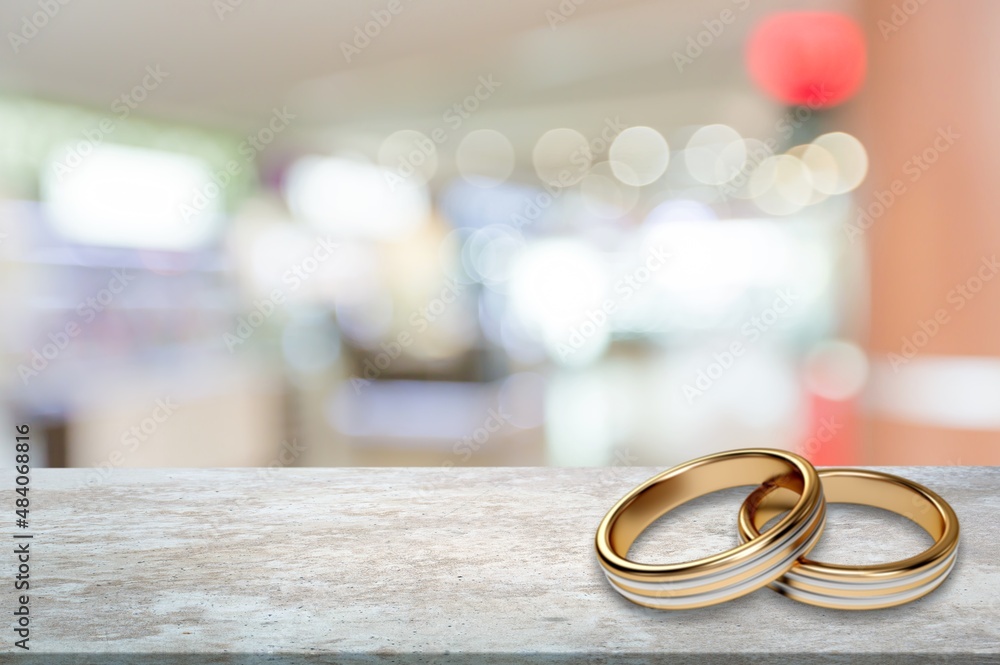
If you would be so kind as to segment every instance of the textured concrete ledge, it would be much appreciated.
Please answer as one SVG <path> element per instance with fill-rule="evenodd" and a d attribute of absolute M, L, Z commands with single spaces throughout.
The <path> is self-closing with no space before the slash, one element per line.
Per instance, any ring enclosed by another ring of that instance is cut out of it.
<path fill-rule="evenodd" d="M 74 663 L 267 663 L 710 662 L 749 662 L 996 662 L 1000 653 L 1000 468 L 927 467 L 892 470 L 932 487 L 953 504 L 962 523 L 961 553 L 950 579 L 932 595 L 906 606 L 871 612 L 840 612 L 801 605 L 765 589 L 733 602 L 700 610 L 667 613 L 633 606 L 608 588 L 592 553 L 592 538 L 599 519 L 620 495 L 659 469 L 424 469 L 116 470 L 98 484 L 88 470 L 37 470 L 31 478 L 31 652 L 0 656 L 1 662 Z M 741 489 L 698 500 L 664 519 L 636 544 L 632 557 L 647 561 L 692 558 L 736 545 L 735 512 L 744 493 Z M 836 506 L 815 558 L 850 563 L 897 559 L 921 550 L 929 539 L 917 526 L 870 509 Z M 15 558 L 12 546 L 0 558 L 4 572 L 0 652 L 12 652 Z M 0 477 L 11 515 L 3 536 L 13 544 L 14 476 L 4 469 Z"/>

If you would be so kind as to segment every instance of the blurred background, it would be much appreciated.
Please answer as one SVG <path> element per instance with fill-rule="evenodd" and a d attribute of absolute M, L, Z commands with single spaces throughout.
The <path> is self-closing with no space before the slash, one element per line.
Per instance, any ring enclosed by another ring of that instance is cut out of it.
<path fill-rule="evenodd" d="M 143 2 L 16 0 L 0 6 L 6 46 L 0 49 L 0 328 L 2 465 L 13 465 L 13 425 L 31 425 L 37 465 L 87 467 L 96 482 L 120 467 L 430 465 L 667 465 L 726 448 L 764 446 L 797 450 L 818 464 L 997 464 L 1000 455 L 1000 272 L 997 198 L 987 179 L 1000 168 L 1000 51 L 991 29 L 1000 19 L 997 3 L 872 0 L 868 2 L 517 0 L 488 3 L 430 0 L 270 3 L 253 0 Z"/>

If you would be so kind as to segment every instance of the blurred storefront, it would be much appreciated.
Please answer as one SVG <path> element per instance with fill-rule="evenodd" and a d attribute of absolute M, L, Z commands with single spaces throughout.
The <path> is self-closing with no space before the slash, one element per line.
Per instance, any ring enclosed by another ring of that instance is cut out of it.
<path fill-rule="evenodd" d="M 39 37 L 21 46 L 0 77 L 0 292 L 8 319 L 0 336 L 4 373 L 0 422 L 32 422 L 44 435 L 49 465 L 92 467 L 95 483 L 118 467 L 342 465 L 666 465 L 709 452 L 750 445 L 798 450 L 819 464 L 995 463 L 1000 457 L 994 401 L 998 299 L 990 283 L 996 235 L 989 192 L 976 183 L 998 153 L 987 77 L 999 56 L 964 32 L 972 18 L 936 20 L 945 11 L 928 5 L 884 37 L 891 4 L 808 3 L 809 12 L 788 12 L 776 3 L 586 3 L 570 12 L 523 1 L 476 10 L 447 1 L 448 14 L 404 3 L 388 24 L 369 29 L 377 2 L 346 8 L 308 2 L 299 9 L 248 5 L 220 15 L 181 1 L 185 23 L 154 8 L 129 8 L 93 53 L 83 24 L 52 21 L 62 47 Z M 976 66 L 921 65 L 920 44 L 933 38 L 978 44 Z M 77 69 L 50 54 L 82 53 Z M 975 277 L 973 295 L 949 295 Z M 152 33 L 188 37 L 172 45 Z"/>

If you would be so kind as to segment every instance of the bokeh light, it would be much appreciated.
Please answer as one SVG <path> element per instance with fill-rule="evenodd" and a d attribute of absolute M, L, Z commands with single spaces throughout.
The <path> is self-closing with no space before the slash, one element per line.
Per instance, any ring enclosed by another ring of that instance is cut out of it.
<path fill-rule="evenodd" d="M 790 149 L 787 154 L 799 159 L 808 171 L 814 192 L 811 203 L 819 203 L 829 195 L 837 193 L 839 178 L 839 170 L 836 160 L 831 153 L 820 145 L 812 144 L 803 144 Z"/>
<path fill-rule="evenodd" d="M 710 185 L 722 185 L 734 177 L 744 166 L 747 155 L 741 135 L 734 128 L 721 124 L 703 126 L 693 133 L 684 150 L 684 158 L 688 171 L 699 182 Z"/>
<path fill-rule="evenodd" d="M 868 155 L 863 145 L 856 137 L 844 132 L 834 132 L 820 135 L 813 141 L 814 145 L 826 151 L 835 161 L 837 169 L 837 178 L 835 184 L 825 193 L 834 194 L 842 194 L 856 189 L 864 179 L 868 171 Z"/>
<path fill-rule="evenodd" d="M 749 187 L 754 203 L 764 212 L 775 215 L 788 215 L 797 212 L 810 203 L 813 196 L 813 187 L 809 171 L 801 160 L 791 155 L 785 154 L 770 157 L 760 164 L 751 177 Z"/>
<path fill-rule="evenodd" d="M 814 109 L 837 105 L 853 96 L 864 82 L 866 68 L 866 45 L 863 30 L 853 19 L 845 15 L 827 12 L 781 12 L 767 17 L 755 26 L 746 47 L 746 60 L 750 76 L 760 88 L 783 103 L 807 105 Z"/>
<path fill-rule="evenodd" d="M 466 239 L 462 249 L 462 263 L 467 273 L 491 287 L 496 288 L 509 279 L 512 263 L 525 244 L 522 236 L 517 230 L 505 225 L 491 225 L 475 231 Z"/>
<path fill-rule="evenodd" d="M 639 198 L 639 190 L 635 187 L 624 183 L 616 176 L 614 163 L 606 162 L 599 162 L 593 166 L 585 177 L 580 181 L 580 190 L 585 204 L 591 212 L 602 218 L 615 219 L 625 215 L 634 208 Z"/>
<path fill-rule="evenodd" d="M 534 147 L 532 157 L 534 167 L 539 178 L 548 185 L 564 187 L 576 184 L 586 175 L 593 161 L 593 157 L 589 143 L 586 137 L 578 131 L 566 128 L 559 128 L 548 131 L 539 138 Z"/>
<path fill-rule="evenodd" d="M 427 135 L 415 130 L 404 129 L 394 132 L 383 141 L 378 152 L 378 162 L 386 171 L 389 179 L 393 184 L 400 182 L 410 185 L 426 185 L 434 176 L 438 167 L 438 153 L 436 144 Z"/>
<path fill-rule="evenodd" d="M 388 239 L 403 237 L 427 221 L 430 214 L 430 200 L 425 188 L 407 184 L 393 177 L 390 171 L 353 159 L 340 158 L 306 157 L 294 163 L 287 176 L 285 190 L 289 206 L 293 212 L 322 230 L 344 237 L 362 237 Z"/>
<path fill-rule="evenodd" d="M 647 216 L 645 222 L 647 224 L 658 224 L 677 221 L 685 222 L 694 221 L 709 221 L 716 220 L 717 216 L 712 208 L 698 201 L 679 199 L 681 200 L 668 200 L 655 207 Z"/>
<path fill-rule="evenodd" d="M 614 140 L 609 149 L 608 158 L 612 172 L 622 183 L 635 187 L 645 186 L 659 179 L 667 169 L 670 157 L 669 147 L 665 138 L 655 129 L 644 126 L 636 126 L 625 129 Z"/>
<path fill-rule="evenodd" d="M 507 180 L 514 169 L 515 163 L 514 147 L 506 136 L 496 130 L 488 129 L 474 130 L 464 136 L 457 147 L 455 156 L 456 166 L 460 174 L 470 183 L 482 187 L 492 187 L 500 184 Z"/>
<path fill-rule="evenodd" d="M 857 344 L 844 340 L 829 340 L 816 345 L 806 356 L 804 364 L 804 381 L 809 390 L 815 394 L 831 400 L 843 400 L 856 396 L 861 390 L 867 381 L 869 369 L 867 355 Z"/>

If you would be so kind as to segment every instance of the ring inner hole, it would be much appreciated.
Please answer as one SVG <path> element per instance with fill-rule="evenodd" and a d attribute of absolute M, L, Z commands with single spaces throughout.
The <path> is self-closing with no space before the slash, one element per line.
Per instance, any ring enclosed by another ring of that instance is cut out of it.
<path fill-rule="evenodd" d="M 721 490 L 745 486 L 746 480 L 754 477 L 773 480 L 781 479 L 784 485 L 791 484 L 797 491 L 802 491 L 802 477 L 788 461 L 767 454 L 753 453 L 726 458 L 681 469 L 642 488 L 629 502 L 613 521 L 608 533 L 611 549 L 620 556 L 625 556 L 638 563 L 644 563 L 628 556 L 635 542 L 648 528 L 654 526 L 662 517 L 704 495 L 712 495 Z M 702 557 L 687 554 L 680 560 L 665 558 L 674 549 L 668 546 L 665 551 L 652 557 L 651 563 L 685 563 Z M 706 543 L 699 543 L 694 537 L 671 538 L 670 545 L 684 544 L 688 547 L 696 543 L 703 548 Z M 733 546 L 707 552 L 707 556 L 723 552 Z"/>
<path fill-rule="evenodd" d="M 867 565 L 889 563 L 920 554 L 934 544 L 934 539 L 917 523 L 897 513 L 872 506 L 841 503 L 827 503 L 826 524 L 821 540 L 807 557 L 811 560 L 844 565 Z M 768 521 L 761 530 L 763 532 L 773 527 L 784 514 L 782 513 Z"/>
<path fill-rule="evenodd" d="M 629 560 L 639 563 L 659 564 L 688 562 L 717 554 L 736 547 L 740 544 L 737 528 L 737 518 L 739 507 L 752 487 L 748 486 L 717 491 L 693 499 L 675 508 L 650 525 L 634 542 L 627 556 Z"/>

